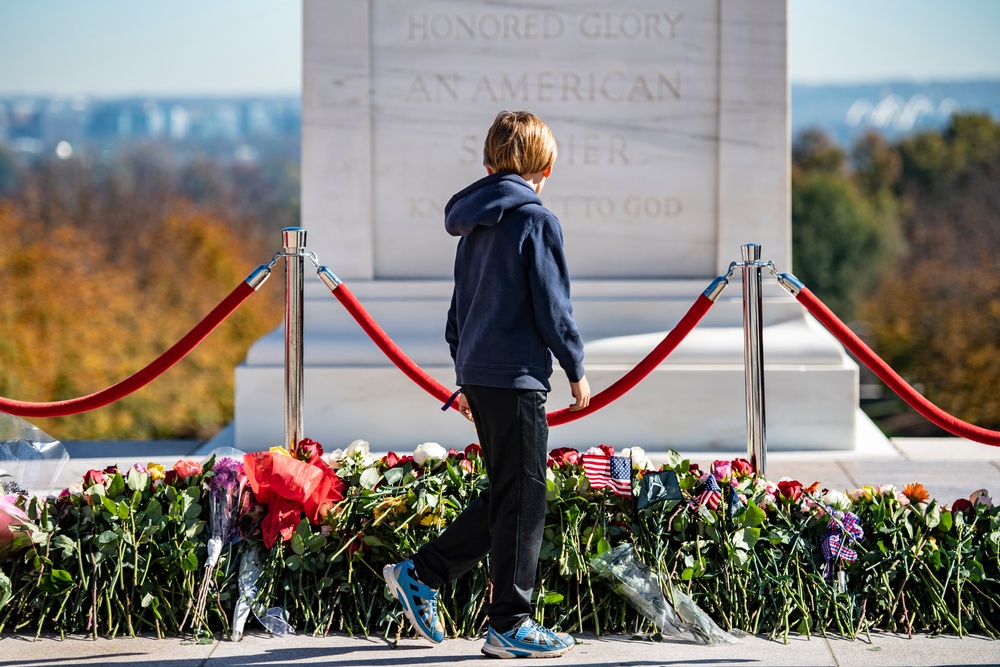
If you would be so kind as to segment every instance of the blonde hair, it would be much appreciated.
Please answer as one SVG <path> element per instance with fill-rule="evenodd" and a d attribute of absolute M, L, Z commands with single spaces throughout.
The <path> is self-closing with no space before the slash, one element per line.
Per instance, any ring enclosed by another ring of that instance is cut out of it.
<path fill-rule="evenodd" d="M 505 172 L 521 175 L 531 174 L 544 171 L 553 165 L 557 156 L 557 148 L 555 139 L 550 130 L 539 118 L 527 111 L 502 111 L 496 117 L 487 135 L 484 146 L 484 166 L 495 172 Z"/>

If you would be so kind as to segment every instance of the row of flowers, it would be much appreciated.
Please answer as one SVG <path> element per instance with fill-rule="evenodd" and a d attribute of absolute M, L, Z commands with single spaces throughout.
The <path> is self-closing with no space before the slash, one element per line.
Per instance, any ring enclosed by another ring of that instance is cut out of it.
<path fill-rule="evenodd" d="M 319 443 L 306 439 L 289 451 L 279 448 L 251 454 L 222 450 L 205 462 L 180 460 L 170 470 L 156 464 L 88 471 L 81 481 L 52 498 L 5 494 L 0 507 L 0 632 L 85 632 L 93 634 L 234 633 L 242 604 L 268 626 L 268 608 L 281 608 L 280 621 L 305 632 L 406 633 L 397 605 L 385 594 L 379 574 L 383 565 L 403 558 L 440 533 L 487 484 L 480 448 L 474 444 L 459 452 L 426 442 L 409 454 L 375 457 L 364 440 L 327 454 Z M 564 448 L 551 451 L 547 469 L 548 511 L 536 597 L 537 620 L 568 630 L 630 630 L 643 619 L 589 565 L 593 557 L 631 541 L 641 561 L 663 574 L 723 626 L 771 636 L 828 631 L 851 637 L 871 629 L 1000 635 L 1000 513 L 985 490 L 942 505 L 918 483 L 841 491 L 786 478 L 773 482 L 755 475 L 746 459 L 718 460 L 705 471 L 673 452 L 656 469 L 642 449 L 599 446 L 585 452 Z M 490 582 L 482 566 L 442 590 L 441 604 L 449 634 L 470 636 L 483 630 Z M 627 458 L 631 492 L 604 488 L 584 460 Z M 678 491 L 639 511 L 635 501 L 644 483 L 665 473 Z"/>

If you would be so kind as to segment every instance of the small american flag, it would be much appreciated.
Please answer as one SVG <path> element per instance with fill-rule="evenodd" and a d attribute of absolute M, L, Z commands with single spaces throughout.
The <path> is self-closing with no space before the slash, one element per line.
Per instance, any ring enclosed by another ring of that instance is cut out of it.
<path fill-rule="evenodd" d="M 704 490 L 695 499 L 696 505 L 696 509 L 707 505 L 709 509 L 713 512 L 717 510 L 722 500 L 721 489 L 712 473 L 708 472 Z"/>
<path fill-rule="evenodd" d="M 632 468 L 630 458 L 619 456 L 606 456 L 602 454 L 583 454 L 584 472 L 592 488 L 597 489 L 610 487 L 617 496 L 632 497 Z"/>

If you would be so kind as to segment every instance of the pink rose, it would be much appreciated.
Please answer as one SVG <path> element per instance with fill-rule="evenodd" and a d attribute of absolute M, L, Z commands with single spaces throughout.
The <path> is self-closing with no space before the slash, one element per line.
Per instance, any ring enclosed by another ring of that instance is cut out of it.
<path fill-rule="evenodd" d="M 732 474 L 732 467 L 730 461 L 720 460 L 715 460 L 712 465 L 713 474 L 718 482 L 727 482 Z"/>
<path fill-rule="evenodd" d="M 178 478 L 183 480 L 194 475 L 198 475 L 202 473 L 202 468 L 200 462 L 189 460 L 180 460 L 175 464 L 173 469 L 177 474 Z"/>
<path fill-rule="evenodd" d="M 91 469 L 84 474 L 83 480 L 85 489 L 95 485 L 104 485 L 107 479 L 105 472 L 101 470 Z"/>
<path fill-rule="evenodd" d="M 578 465 L 581 461 L 579 452 L 575 449 L 567 447 L 553 449 L 548 456 L 548 463 L 549 467 L 557 465 Z"/>
<path fill-rule="evenodd" d="M 16 526 L 28 522 L 28 518 L 24 511 L 17 507 L 14 503 L 18 496 L 14 495 L 0 495 L 0 560 L 5 559 L 16 551 L 13 545 L 15 535 L 9 526 Z"/>

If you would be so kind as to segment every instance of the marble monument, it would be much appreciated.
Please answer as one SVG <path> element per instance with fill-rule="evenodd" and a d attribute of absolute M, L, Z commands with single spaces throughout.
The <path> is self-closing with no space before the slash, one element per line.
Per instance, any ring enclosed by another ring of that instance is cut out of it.
<path fill-rule="evenodd" d="M 612 383 L 654 347 L 716 275 L 724 274 L 744 243 L 759 243 L 780 271 L 791 271 L 786 1 L 629 0 L 617 3 L 559 0 L 478 2 L 454 0 L 304 0 L 302 215 L 309 250 L 340 276 L 400 346 L 429 373 L 451 388 L 455 377 L 443 335 L 456 241 L 443 230 L 443 207 L 452 194 L 483 175 L 482 143 L 492 119 L 502 109 L 530 109 L 553 128 L 560 154 L 542 199 L 563 222 L 577 320 L 586 341 L 586 373 L 595 392 Z M 665 363 L 628 395 L 598 413 L 551 430 L 551 446 L 589 447 L 600 443 L 648 448 L 746 450 L 741 291 L 739 273 L 704 321 Z M 377 450 L 408 450 L 426 440 L 457 448 L 477 439 L 470 424 L 419 389 L 386 360 L 318 280 L 310 277 L 306 286 L 305 430 L 331 449 L 363 437 Z M 768 276 L 765 282 L 764 327 L 767 436 L 769 449 L 847 449 L 855 447 L 859 370 L 839 346 Z M 247 451 L 282 442 L 283 329 L 258 340 L 236 373 L 235 445 Z M 553 410 L 571 402 L 568 384 L 557 369 L 548 406 Z"/>

